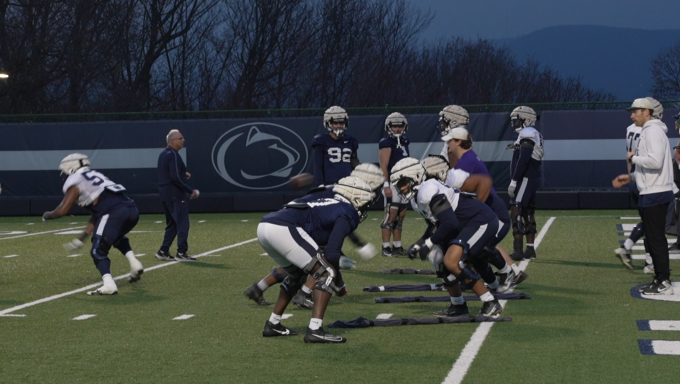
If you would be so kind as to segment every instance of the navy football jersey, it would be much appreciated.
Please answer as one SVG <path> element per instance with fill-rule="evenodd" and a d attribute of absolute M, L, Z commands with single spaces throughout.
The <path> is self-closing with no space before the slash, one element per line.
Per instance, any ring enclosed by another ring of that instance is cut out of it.
<path fill-rule="evenodd" d="M 332 198 L 336 195 L 333 191 L 334 186 L 332 185 L 327 187 L 316 189 L 311 191 L 306 195 L 300 198 L 293 200 L 293 203 L 305 203 L 316 200 L 321 199 L 328 198 Z"/>
<path fill-rule="evenodd" d="M 297 207 L 286 208 L 266 215 L 261 221 L 277 225 L 301 227 L 318 245 L 326 247 L 326 254 L 327 258 L 339 257 L 344 239 L 349 234 L 359 226 L 359 215 L 352 205 L 335 199 L 325 198 L 306 202 Z"/>
<path fill-rule="evenodd" d="M 379 149 L 387 148 L 391 148 L 391 152 L 390 157 L 387 169 L 390 173 L 392 168 L 399 160 L 410 156 L 408 148 L 410 141 L 407 137 L 401 136 L 398 144 L 397 138 L 389 136 L 382 139 L 379 143 Z"/>
<path fill-rule="evenodd" d="M 312 144 L 314 160 L 314 186 L 334 184 L 342 178 L 350 175 L 352 170 L 351 163 L 351 158 L 357 156 L 358 143 L 357 139 L 345 133 L 337 140 L 333 139 L 329 133 L 316 135 L 313 139 Z"/>

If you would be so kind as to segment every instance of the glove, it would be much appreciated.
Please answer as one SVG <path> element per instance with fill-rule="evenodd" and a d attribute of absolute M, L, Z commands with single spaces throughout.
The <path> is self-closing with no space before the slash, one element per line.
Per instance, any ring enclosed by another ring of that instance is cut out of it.
<path fill-rule="evenodd" d="M 45 222 L 50 219 L 50 212 L 44 212 L 42 216 L 42 221 Z"/>
<path fill-rule="evenodd" d="M 514 198 L 515 196 L 515 190 L 517 182 L 518 181 L 512 180 L 508 188 L 508 193 L 509 197 Z"/>
<path fill-rule="evenodd" d="M 429 238 L 425 240 L 425 242 L 420 248 L 418 252 L 421 260 L 424 261 L 426 260 L 428 255 L 430 251 L 433 246 L 433 244 Z"/>
<path fill-rule="evenodd" d="M 357 252 L 361 255 L 361 260 L 365 261 L 370 259 L 374 257 L 377 253 L 377 249 L 373 244 L 369 243 L 368 243 L 363 246 L 358 248 L 357 247 Z"/>
<path fill-rule="evenodd" d="M 426 241 L 422 238 L 412 245 L 406 250 L 406 254 L 411 260 L 415 259 L 416 255 L 425 242 Z"/>
<path fill-rule="evenodd" d="M 83 242 L 80 240 L 76 238 L 77 239 L 74 239 L 70 242 L 63 244 L 64 249 L 68 251 L 73 251 L 78 249 L 82 247 L 83 246 Z"/>

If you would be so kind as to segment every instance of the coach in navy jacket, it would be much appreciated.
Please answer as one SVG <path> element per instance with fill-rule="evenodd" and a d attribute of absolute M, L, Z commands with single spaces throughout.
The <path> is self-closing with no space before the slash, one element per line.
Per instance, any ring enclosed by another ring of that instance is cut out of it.
<path fill-rule="evenodd" d="M 158 161 L 158 175 L 159 193 L 166 217 L 166 224 L 165 233 L 162 245 L 156 255 L 157 259 L 164 260 L 192 261 L 196 260 L 187 254 L 188 248 L 189 217 L 188 200 L 199 196 L 199 191 L 189 186 L 186 182 L 191 176 L 178 152 L 184 145 L 184 136 L 177 130 L 171 130 L 166 137 L 168 147 L 160 155 Z M 169 253 L 169 249 L 176 236 L 177 238 L 177 254 L 175 258 Z"/>

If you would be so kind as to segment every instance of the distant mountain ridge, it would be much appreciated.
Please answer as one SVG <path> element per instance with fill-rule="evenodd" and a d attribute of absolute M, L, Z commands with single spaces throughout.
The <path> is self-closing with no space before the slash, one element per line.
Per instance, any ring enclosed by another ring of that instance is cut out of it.
<path fill-rule="evenodd" d="M 680 30 L 647 30 L 611 27 L 582 25 L 547 27 L 521 37 L 490 40 L 501 46 L 506 46 L 516 57 L 521 62 L 530 57 L 558 71 L 563 76 L 581 77 L 584 84 L 594 89 L 612 93 L 620 101 L 631 100 L 638 97 L 649 96 L 652 83 L 650 63 L 660 50 L 680 41 Z"/>

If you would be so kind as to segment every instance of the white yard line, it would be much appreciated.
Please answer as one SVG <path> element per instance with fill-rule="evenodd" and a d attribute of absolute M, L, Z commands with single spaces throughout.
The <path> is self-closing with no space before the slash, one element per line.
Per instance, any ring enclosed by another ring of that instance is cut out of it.
<path fill-rule="evenodd" d="M 479 325 L 464 348 L 459 357 L 443 382 L 445 384 L 458 384 L 462 382 L 470 367 L 495 322 L 484 322 Z M 556 217 L 550 217 L 539 233 L 534 242 L 535 249 L 537 249 L 546 233 Z M 528 260 L 524 260 L 519 264 L 519 269 L 525 270 L 528 264 Z M 504 307 L 506 301 L 500 302 Z"/>
<path fill-rule="evenodd" d="M 28 234 L 9 237 L 6 237 L 0 238 L 0 240 L 4 240 L 18 238 L 37 235 L 49 233 L 59 232 L 71 230 L 84 228 L 84 226 L 79 226 L 81 227 L 66 228 L 55 230 L 41 232 L 31 233 Z"/>
<path fill-rule="evenodd" d="M 13 307 L 0 311 L 0 316 L 5 316 L 8 314 L 16 311 L 22 309 L 68 296 L 77 293 L 87 291 L 102 285 L 102 282 L 98 282 L 78 289 L 55 295 L 44 298 L 31 302 Z M 257 240 L 257 237 L 249 240 L 216 249 L 193 256 L 197 258 L 209 255 L 216 252 L 240 246 Z M 145 269 L 145 272 L 181 263 L 176 261 L 156 265 Z M 129 274 L 125 274 L 114 278 L 114 280 L 120 280 L 129 277 Z"/>

